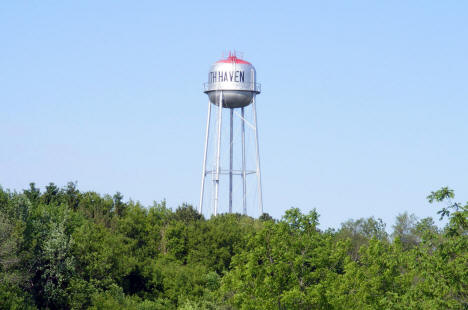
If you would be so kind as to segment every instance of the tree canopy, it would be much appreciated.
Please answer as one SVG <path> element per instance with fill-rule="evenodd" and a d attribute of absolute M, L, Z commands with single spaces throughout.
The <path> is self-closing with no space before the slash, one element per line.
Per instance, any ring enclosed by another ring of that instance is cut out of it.
<path fill-rule="evenodd" d="M 305 214 L 296 208 L 288 209 L 280 220 L 265 213 L 257 219 L 238 214 L 222 214 L 206 219 L 190 205 L 184 204 L 173 210 L 163 201 L 146 207 L 137 202 L 125 200 L 120 192 L 112 196 L 78 190 L 76 183 L 69 183 L 62 189 L 51 182 L 42 193 L 32 182 L 29 188 L 21 192 L 13 192 L 0 188 L 0 309 L 384 309 L 468 309 L 468 204 L 454 203 L 455 193 L 446 187 L 429 194 L 428 203 L 440 208 L 437 214 L 448 223 L 439 229 L 432 218 L 420 219 L 409 213 L 398 214 L 390 234 L 382 220 L 372 217 L 346 221 L 337 229 L 319 230 L 319 215 L 315 209 Z"/>

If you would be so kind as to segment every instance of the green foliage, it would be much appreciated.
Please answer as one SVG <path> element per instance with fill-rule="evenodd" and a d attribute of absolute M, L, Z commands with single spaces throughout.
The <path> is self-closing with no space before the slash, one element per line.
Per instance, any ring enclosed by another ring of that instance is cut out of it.
<path fill-rule="evenodd" d="M 448 205 L 436 213 L 441 215 L 441 220 L 445 217 L 449 217 L 449 224 L 446 228 L 446 233 L 451 236 L 460 235 L 467 235 L 468 225 L 468 202 L 464 205 L 460 203 L 450 201 L 455 197 L 454 192 L 446 187 L 432 193 L 427 197 L 430 203 L 437 202 L 443 202 L 447 201 Z"/>
<path fill-rule="evenodd" d="M 165 301 L 156 301 L 142 300 L 137 297 L 133 297 L 125 295 L 120 287 L 113 284 L 108 290 L 96 293 L 92 295 L 92 302 L 93 306 L 88 309 L 95 310 L 112 310 L 119 309 L 142 310 L 162 310 L 167 309 L 171 306 Z"/>
<path fill-rule="evenodd" d="M 129 246 L 123 235 L 116 234 L 99 224 L 94 224 L 87 222 L 76 230 L 73 235 L 74 242 L 73 253 L 76 258 L 77 271 L 82 279 L 89 282 L 94 286 L 100 289 L 107 289 L 113 284 L 120 284 L 123 278 L 129 274 L 135 263 L 129 250 Z"/>
<path fill-rule="evenodd" d="M 274 221 L 273 217 L 272 217 L 267 213 L 262 213 L 260 217 L 259 218 L 260 221 Z"/>
<path fill-rule="evenodd" d="M 197 222 L 187 228 L 189 237 L 188 242 L 188 253 L 187 262 L 197 264 L 203 264 L 219 274 L 221 274 L 229 269 L 232 257 L 246 247 L 248 241 L 246 237 L 261 227 L 261 223 L 249 217 L 238 214 L 222 214 L 205 221 Z"/>
<path fill-rule="evenodd" d="M 0 283 L 0 310 L 28 310 L 37 309 L 34 304 L 34 302 L 30 295 L 26 292 L 22 290 L 19 286 L 14 286 L 8 285 L 4 283 Z"/>
<path fill-rule="evenodd" d="M 320 233 L 317 229 L 318 215 L 314 209 L 308 214 L 303 214 L 297 209 L 289 209 L 279 223 L 266 222 L 261 230 L 251 235 L 246 249 L 234 257 L 231 265 L 232 269 L 223 279 L 221 290 L 223 298 L 230 304 L 236 308 L 243 309 L 311 309 L 319 308 L 327 304 L 325 288 L 321 283 L 332 277 L 339 269 L 345 252 L 341 249 L 334 246 L 330 235 Z"/>
<path fill-rule="evenodd" d="M 21 240 L 20 232 L 7 218 L 0 210 L 0 284 L 9 285 L 15 285 L 20 283 L 23 278 L 19 269 L 20 259 L 19 254 L 19 247 Z"/>
<path fill-rule="evenodd" d="M 396 222 L 394 226 L 393 225 L 394 230 L 392 236 L 394 239 L 398 238 L 406 250 L 407 249 L 416 246 L 418 242 L 418 237 L 415 233 L 417 220 L 416 216 L 413 214 L 409 215 L 406 211 L 405 213 L 399 214 L 396 218 Z"/>
<path fill-rule="evenodd" d="M 198 221 L 203 219 L 203 215 L 199 214 L 197 210 L 194 209 L 192 205 L 183 204 L 183 205 L 177 208 L 174 214 L 173 219 L 176 221 L 182 222 L 186 224 L 188 224 L 192 222 Z"/>
<path fill-rule="evenodd" d="M 377 219 L 377 220 L 372 217 L 366 219 L 362 218 L 357 220 L 349 220 L 341 224 L 341 227 L 336 236 L 338 240 L 349 240 L 350 244 L 349 248 L 348 253 L 353 260 L 357 261 L 359 258 L 359 251 L 361 247 L 368 244 L 369 240 L 374 239 L 379 240 L 384 242 L 387 241 L 388 237 L 385 227 L 386 226 L 381 219 Z"/>
<path fill-rule="evenodd" d="M 319 216 L 315 210 L 305 214 L 296 208 L 287 210 L 280 221 L 264 213 L 257 219 L 237 214 L 222 214 L 205 220 L 192 206 L 184 204 L 173 211 L 163 202 L 147 207 L 132 201 L 125 202 L 122 193 L 102 196 L 94 192 L 79 192 L 76 183 L 70 182 L 63 189 L 50 182 L 43 193 L 33 183 L 21 193 L 0 189 L 0 309 L 269 309 L 468 309 L 468 259 L 467 204 L 453 202 L 455 192 L 445 187 L 430 194 L 427 200 L 432 204 L 444 204 L 438 213 L 448 223 L 440 230 L 431 218 L 418 219 L 409 213 L 398 214 L 390 239 L 383 221 L 372 217 L 346 221 L 336 230 L 318 230 Z"/>

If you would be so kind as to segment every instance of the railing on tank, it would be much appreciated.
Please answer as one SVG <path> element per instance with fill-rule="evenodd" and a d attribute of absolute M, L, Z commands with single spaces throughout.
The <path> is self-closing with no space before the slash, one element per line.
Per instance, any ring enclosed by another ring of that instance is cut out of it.
<path fill-rule="evenodd" d="M 220 90 L 233 90 L 248 91 L 252 91 L 258 93 L 262 92 L 261 91 L 261 84 L 259 83 L 236 83 L 233 82 L 229 83 L 205 83 L 203 84 L 204 90 L 204 92 Z"/>

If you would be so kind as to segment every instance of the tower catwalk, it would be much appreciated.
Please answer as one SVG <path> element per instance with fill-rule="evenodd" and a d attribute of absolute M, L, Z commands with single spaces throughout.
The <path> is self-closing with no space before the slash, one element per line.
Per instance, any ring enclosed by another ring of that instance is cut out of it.
<path fill-rule="evenodd" d="M 212 196 L 213 216 L 218 214 L 220 202 L 220 175 L 228 175 L 229 184 L 228 191 L 229 197 L 227 197 L 229 214 L 233 212 L 233 176 L 238 175 L 242 178 L 242 213 L 247 215 L 247 175 L 256 174 L 256 190 L 258 198 L 258 208 L 259 214 L 263 214 L 263 208 L 261 178 L 257 120 L 256 105 L 256 95 L 260 93 L 260 85 L 256 83 L 256 70 L 250 63 L 230 54 L 228 58 L 220 60 L 211 66 L 207 82 L 204 86 L 204 91 L 209 97 L 202 173 L 200 197 L 200 203 L 198 209 L 199 213 L 203 213 L 206 180 L 207 176 L 211 176 L 213 188 Z M 229 109 L 229 169 L 225 170 L 221 169 L 222 135 L 223 109 Z M 256 170 L 247 170 L 246 157 L 246 146 L 245 127 L 246 123 L 255 132 L 255 138 Z M 216 106 L 216 138 L 211 144 L 215 143 L 214 166 L 211 170 L 207 168 L 208 152 L 210 144 L 210 130 L 212 114 L 212 105 Z M 241 170 L 234 170 L 235 145 L 234 132 L 234 121 L 235 115 L 240 120 L 241 136 L 241 157 Z M 245 110 L 250 105 L 253 124 L 245 118 Z M 240 115 L 237 110 L 241 111 Z"/>

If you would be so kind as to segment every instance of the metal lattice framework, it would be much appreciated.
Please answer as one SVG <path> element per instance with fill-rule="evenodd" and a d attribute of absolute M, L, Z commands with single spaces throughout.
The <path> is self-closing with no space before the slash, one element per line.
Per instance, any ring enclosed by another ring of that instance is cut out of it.
<path fill-rule="evenodd" d="M 242 198 L 243 214 L 247 214 L 247 175 L 253 174 L 257 174 L 257 184 L 258 206 L 260 214 L 263 213 L 263 208 L 261 178 L 258 133 L 256 106 L 256 91 L 254 94 L 250 106 L 252 110 L 253 120 L 251 124 L 245 117 L 245 109 L 249 107 L 231 108 L 227 108 L 230 110 L 229 153 L 229 169 L 221 169 L 220 165 L 222 133 L 222 111 L 225 105 L 223 103 L 224 97 L 223 90 L 217 90 L 219 101 L 215 104 L 210 101 L 208 103 L 208 111 L 205 138 L 205 142 L 200 197 L 200 202 L 198 210 L 201 214 L 203 211 L 206 177 L 210 176 L 213 182 L 213 215 L 218 215 L 219 198 L 220 175 L 229 175 L 229 213 L 232 213 L 233 201 L 233 176 L 242 176 Z M 215 169 L 207 170 L 207 155 L 211 137 L 210 132 L 210 125 L 212 114 L 212 106 L 216 106 L 217 125 L 216 132 L 216 140 Z M 256 162 L 256 170 L 246 170 L 246 141 L 245 137 L 246 125 L 251 128 L 255 134 Z M 233 131 L 234 115 L 236 115 L 241 123 L 241 147 L 242 165 L 241 169 L 233 169 L 233 163 L 234 152 L 233 147 L 234 143 L 233 138 L 234 136 Z M 236 112 L 240 109 L 240 113 Z"/>

